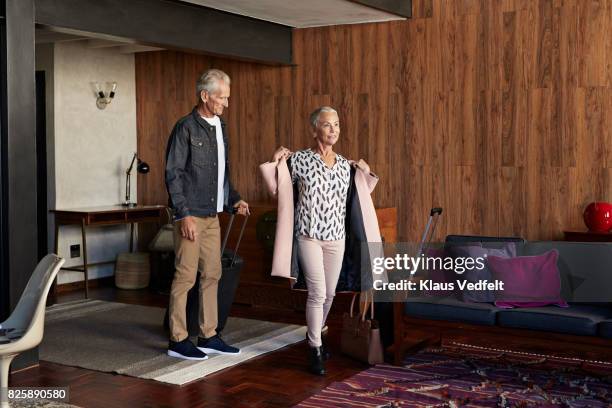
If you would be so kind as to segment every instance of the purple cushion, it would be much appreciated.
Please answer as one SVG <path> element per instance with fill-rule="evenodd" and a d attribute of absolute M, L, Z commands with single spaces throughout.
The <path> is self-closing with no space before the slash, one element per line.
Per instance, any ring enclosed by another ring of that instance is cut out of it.
<path fill-rule="evenodd" d="M 490 256 L 487 261 L 493 278 L 504 282 L 504 291 L 497 292 L 495 305 L 502 308 L 523 307 L 536 307 L 550 305 L 556 305 L 562 307 L 567 307 L 567 303 L 560 297 L 561 287 L 560 275 L 557 265 L 558 254 L 557 250 L 552 250 L 540 255 L 509 258 Z"/>
<path fill-rule="evenodd" d="M 457 246 L 451 247 L 451 251 L 454 257 L 468 257 L 473 259 L 480 258 L 488 259 L 490 256 L 494 256 L 504 258 L 516 257 L 516 245 L 513 243 L 508 243 L 501 248 L 488 248 L 476 245 L 462 246 Z M 481 269 L 473 269 L 460 274 L 453 273 L 455 279 L 463 279 L 475 283 L 482 280 L 492 281 L 492 275 L 485 260 L 485 267 Z M 495 294 L 491 291 L 487 291 L 469 290 L 465 289 L 458 295 L 464 302 L 495 302 Z"/>

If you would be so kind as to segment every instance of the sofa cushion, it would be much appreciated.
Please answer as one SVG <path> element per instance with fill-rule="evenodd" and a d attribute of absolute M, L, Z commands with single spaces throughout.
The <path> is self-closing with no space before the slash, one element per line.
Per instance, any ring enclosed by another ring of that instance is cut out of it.
<path fill-rule="evenodd" d="M 598 328 L 599 328 L 598 333 L 601 336 L 605 338 L 612 338 L 612 319 L 607 319 L 607 320 L 600 322 Z"/>
<path fill-rule="evenodd" d="M 485 263 L 482 269 L 475 268 L 467 270 L 463 272 L 459 271 L 455 273 L 455 278 L 462 278 L 469 282 L 476 283 L 482 280 L 493 281 L 492 276 L 486 262 L 487 258 L 493 256 L 504 258 L 511 258 L 516 257 L 516 247 L 515 243 L 507 243 L 501 248 L 489 248 L 474 244 L 465 246 L 449 246 L 448 252 L 455 258 L 471 259 L 475 260 L 479 258 Z M 458 288 L 459 293 L 457 297 L 466 302 L 495 302 L 495 294 L 489 290 L 473 290 L 465 289 L 460 292 Z"/>
<path fill-rule="evenodd" d="M 509 308 L 516 307 L 535 307 L 553 304 L 560 306 L 568 306 L 561 297 L 561 282 L 557 265 L 558 251 L 552 250 L 538 256 L 524 256 L 508 259 L 490 255 L 487 262 L 494 278 L 504 282 L 504 290 L 497 293 L 496 306 Z"/>
<path fill-rule="evenodd" d="M 427 290 L 421 291 L 422 295 L 426 297 L 455 297 L 454 293 L 454 289 L 450 290 L 446 290 L 448 283 L 454 282 L 454 273 L 452 270 L 448 271 L 441 267 L 447 255 L 445 248 L 427 248 L 424 254 L 429 258 L 434 260 L 434 264 L 431 268 L 419 271 L 424 279 L 430 279 L 432 283 L 441 284 L 442 290 Z"/>
<path fill-rule="evenodd" d="M 604 306 L 574 304 L 567 308 L 562 308 L 555 306 L 550 306 L 534 308 L 510 309 L 501 309 L 497 314 L 498 325 L 505 327 L 521 328 L 528 329 L 582 335 L 597 335 L 598 328 L 598 324 L 604 320 L 612 317 L 611 308 Z"/>
<path fill-rule="evenodd" d="M 405 303 L 404 311 L 406 315 L 421 318 L 435 320 L 441 320 L 486 325 L 495 325 L 496 320 L 495 315 L 499 309 L 488 303 L 468 303 L 452 298 L 427 298 L 419 297 L 417 298 L 409 298 Z"/>

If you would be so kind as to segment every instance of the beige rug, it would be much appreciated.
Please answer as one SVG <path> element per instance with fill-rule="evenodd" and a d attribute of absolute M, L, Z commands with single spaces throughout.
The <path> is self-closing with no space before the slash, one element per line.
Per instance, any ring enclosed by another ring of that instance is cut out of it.
<path fill-rule="evenodd" d="M 223 332 L 223 337 L 226 342 L 241 348 L 241 354 L 236 356 L 210 355 L 207 361 L 190 361 L 173 358 L 166 355 L 168 339 L 162 325 L 165 310 L 160 308 L 91 300 L 86 300 L 51 306 L 47 308 L 44 339 L 40 347 L 40 359 L 51 362 L 99 371 L 116 373 L 178 385 L 183 385 L 256 357 L 304 340 L 307 327 L 302 326 L 230 317 Z"/>

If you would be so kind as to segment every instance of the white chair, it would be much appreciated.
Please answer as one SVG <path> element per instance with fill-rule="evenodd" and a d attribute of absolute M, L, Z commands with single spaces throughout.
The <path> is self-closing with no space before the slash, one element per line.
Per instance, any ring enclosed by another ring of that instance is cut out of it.
<path fill-rule="evenodd" d="M 39 345 L 43 338 L 46 301 L 49 290 L 56 276 L 65 260 L 53 254 L 48 254 L 39 262 L 30 278 L 26 287 L 16 307 L 8 319 L 0 324 L 0 389 L 3 393 L 7 391 L 8 384 L 9 368 L 12 361 L 19 353 L 33 348 Z M 5 408 L 9 406 L 4 397 L 0 407 Z"/>

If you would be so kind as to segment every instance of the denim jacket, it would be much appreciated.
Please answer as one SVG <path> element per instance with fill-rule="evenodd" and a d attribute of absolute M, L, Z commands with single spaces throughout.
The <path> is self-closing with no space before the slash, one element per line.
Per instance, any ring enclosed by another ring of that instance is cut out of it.
<path fill-rule="evenodd" d="M 189 216 L 213 216 L 217 214 L 218 169 L 216 132 L 214 127 L 206 122 L 198 113 L 195 107 L 190 114 L 180 119 L 174 127 L 168 141 L 166 152 L 165 182 L 169 196 L 169 206 L 174 209 L 176 220 Z M 224 208 L 229 211 L 241 198 L 230 182 L 228 138 L 225 123 L 221 119 L 221 123 L 225 153 L 225 176 L 223 189 L 224 193 Z"/>

